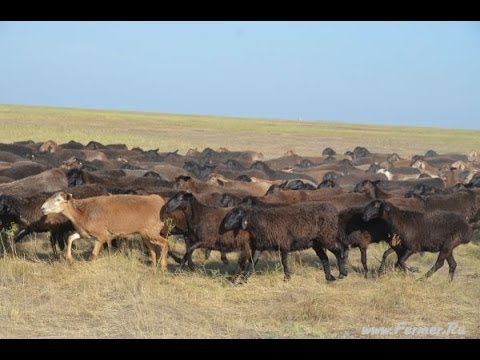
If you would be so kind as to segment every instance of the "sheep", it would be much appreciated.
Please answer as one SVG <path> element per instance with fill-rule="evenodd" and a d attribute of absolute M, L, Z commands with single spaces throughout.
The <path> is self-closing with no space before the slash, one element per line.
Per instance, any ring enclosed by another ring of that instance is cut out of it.
<path fill-rule="evenodd" d="M 334 151 L 332 148 L 328 147 L 326 148 L 322 151 L 322 155 L 329 156 L 327 155 L 331 156 L 336 155 L 335 149 Z"/>
<path fill-rule="evenodd" d="M 27 196 L 39 192 L 51 192 L 60 191 L 67 188 L 68 185 L 66 176 L 61 169 L 50 169 L 36 175 L 28 177 L 8 183 L 0 184 L 0 194 L 6 194 L 23 196 Z"/>
<path fill-rule="evenodd" d="M 41 206 L 47 198 L 51 196 L 51 193 L 41 193 L 29 198 L 22 198 L 9 195 L 0 195 L 0 218 L 4 224 L 10 224 L 15 223 L 19 225 L 19 229 L 14 237 L 14 242 L 18 242 L 29 233 L 34 232 L 44 232 L 51 231 L 50 241 L 55 258 L 59 258 L 55 247 L 57 242 L 63 249 L 63 235 L 74 229 L 62 215 L 54 214 L 47 216 L 38 213 Z"/>
<path fill-rule="evenodd" d="M 420 173 L 414 174 L 407 174 L 393 173 L 390 171 L 383 168 L 381 168 L 376 171 L 376 173 L 380 173 L 385 175 L 389 181 L 400 181 L 412 179 L 418 179 L 420 175 Z"/>
<path fill-rule="evenodd" d="M 194 265 L 191 259 L 192 252 L 198 248 L 203 248 L 228 252 L 237 250 L 241 250 L 241 254 L 239 264 L 244 264 L 251 255 L 251 252 L 248 233 L 242 230 L 238 231 L 230 231 L 220 234 L 219 229 L 221 222 L 230 209 L 224 208 L 214 207 L 202 204 L 192 193 L 181 191 L 169 200 L 162 211 L 162 216 L 169 216 L 176 211 L 179 210 L 184 213 L 186 223 L 188 230 L 188 235 L 187 250 L 181 263 L 182 268 L 187 260 L 190 269 L 194 270 Z M 233 282 L 239 271 L 240 267 L 239 265 L 232 279 Z"/>
<path fill-rule="evenodd" d="M 400 268 L 405 269 L 405 261 L 414 253 L 423 251 L 434 252 L 440 252 L 435 264 L 424 276 L 429 277 L 444 265 L 445 258 L 449 266 L 449 277 L 452 281 L 457 264 L 453 256 L 453 251 L 456 246 L 467 243 L 471 240 L 473 231 L 463 216 L 454 212 L 441 210 L 425 213 L 415 211 L 400 209 L 387 201 L 381 200 L 374 200 L 365 207 L 363 214 L 363 221 L 369 221 L 373 219 L 380 218 L 386 221 L 390 224 L 392 232 L 399 235 L 402 244 L 406 249 L 397 262 Z"/>
<path fill-rule="evenodd" d="M 59 150 L 58 144 L 54 141 L 53 140 L 49 140 L 41 144 L 37 151 L 40 153 L 53 153 Z"/>
<path fill-rule="evenodd" d="M 139 233 L 149 250 L 152 263 L 152 266 L 156 266 L 156 254 L 154 245 L 159 245 L 161 249 L 160 267 L 162 271 L 166 271 L 168 248 L 168 241 L 160 235 L 164 224 L 160 217 L 161 208 L 165 205 L 164 199 L 157 195 L 121 195 L 97 196 L 85 199 L 73 199 L 71 195 L 60 191 L 45 201 L 41 208 L 44 215 L 55 213 L 61 213 L 72 222 L 76 232 L 67 238 L 67 253 L 66 258 L 69 263 L 73 262 L 71 251 L 72 241 L 81 237 L 95 238 L 95 245 L 91 255 L 91 260 L 95 260 L 103 244 L 119 236 L 131 235 Z"/>
<path fill-rule="evenodd" d="M 241 201 L 243 197 L 242 197 L 228 193 L 208 192 L 210 193 L 203 193 L 195 194 L 196 199 L 202 203 L 208 206 L 223 207 L 232 207 L 237 204 Z M 174 221 L 175 227 L 177 234 L 183 235 L 186 242 L 190 241 L 188 238 L 188 229 L 186 225 L 185 215 L 179 211 L 175 211 L 171 214 L 170 214 Z M 228 265 L 228 260 L 225 251 L 221 251 L 221 261 L 226 265 Z M 205 249 L 205 260 L 208 260 L 210 253 L 210 249 Z M 167 194 L 167 197 L 170 198 L 174 197 L 178 192 L 176 190 L 174 194 Z M 189 263 L 191 263 L 191 259 L 189 259 Z"/>
<path fill-rule="evenodd" d="M 123 188 L 128 187 L 172 187 L 171 183 L 165 180 L 157 178 L 126 176 L 124 170 L 112 170 L 114 173 L 110 172 L 113 176 L 109 176 L 109 170 L 102 172 L 90 172 L 80 169 L 74 168 L 67 171 L 68 185 L 70 187 L 86 184 L 98 183 L 106 186 Z M 105 176 L 101 174 L 107 174 Z"/>
<path fill-rule="evenodd" d="M 8 144 L 0 143 L 0 151 L 3 151 L 11 153 L 22 158 L 24 159 L 22 160 L 28 159 L 32 159 L 34 154 L 34 151 L 29 147 L 25 145 L 15 144 Z"/>
<path fill-rule="evenodd" d="M 20 156 L 19 156 L 7 151 L 4 151 L 0 150 L 0 161 L 3 162 L 13 163 L 17 161 L 22 161 L 26 159 Z"/>
<path fill-rule="evenodd" d="M 47 167 L 41 164 L 30 161 L 18 161 L 13 163 L 11 167 L 0 171 L 0 175 L 4 176 L 9 177 L 15 180 L 19 180 L 27 177 L 39 174 L 47 169 Z"/>
<path fill-rule="evenodd" d="M 392 236 L 388 223 L 385 220 L 377 218 L 367 222 L 362 220 L 364 208 L 362 207 L 355 207 L 342 210 L 338 213 L 340 238 L 346 245 L 360 248 L 362 266 L 363 266 L 365 279 L 368 273 L 367 262 L 367 248 L 370 243 L 377 243 L 381 241 L 386 241 L 391 240 Z"/>
<path fill-rule="evenodd" d="M 69 220 L 62 215 L 58 214 L 43 215 L 40 209 L 41 205 L 53 194 L 44 192 L 23 197 L 12 195 L 0 195 L 0 216 L 6 224 L 7 222 L 19 224 L 19 230 L 14 237 L 14 242 L 19 242 L 27 235 L 33 232 L 50 232 L 50 241 L 54 257 L 58 258 L 55 244 L 59 244 L 61 250 L 63 250 L 66 237 L 75 230 Z M 75 188 L 72 192 L 76 198 L 84 198 L 98 195 L 107 194 L 106 190 L 102 187 L 98 185 L 85 185 Z"/>
<path fill-rule="evenodd" d="M 330 179 L 326 180 L 324 180 L 318 184 L 317 189 L 330 188 L 340 188 L 340 186 L 334 181 Z"/>
<path fill-rule="evenodd" d="M 325 275 L 327 281 L 332 281 L 336 279 L 331 275 L 329 261 L 324 247 L 334 253 L 337 259 L 341 278 L 347 275 L 344 263 L 344 244 L 338 240 L 338 213 L 334 206 L 325 202 L 310 202 L 301 204 L 273 207 L 239 206 L 230 210 L 221 223 L 220 232 L 246 230 L 251 236 L 251 248 L 255 253 L 252 261 L 254 265 L 260 253 L 265 250 L 276 250 L 280 252 L 284 273 L 284 280 L 289 280 L 291 276 L 288 266 L 288 252 L 307 249 L 313 247 L 322 262 Z"/>
<path fill-rule="evenodd" d="M 68 143 L 60 144 L 60 147 L 64 149 L 84 149 L 85 147 L 84 145 L 80 143 L 73 140 L 70 140 Z"/>
<path fill-rule="evenodd" d="M 218 185 L 230 190 L 237 190 L 244 191 L 253 195 L 260 196 L 265 195 L 265 188 L 262 183 L 250 182 L 249 183 L 228 179 L 216 173 L 211 173 L 208 177 L 207 183 L 209 184 Z"/>
<path fill-rule="evenodd" d="M 417 160 L 413 162 L 412 161 L 411 167 L 418 169 L 422 174 L 426 174 L 433 178 L 437 178 L 438 177 L 439 169 L 436 168 L 424 160 Z"/>

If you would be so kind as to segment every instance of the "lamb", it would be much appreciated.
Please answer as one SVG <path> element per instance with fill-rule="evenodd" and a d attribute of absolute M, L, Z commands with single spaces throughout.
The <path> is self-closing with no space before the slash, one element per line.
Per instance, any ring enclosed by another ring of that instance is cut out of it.
<path fill-rule="evenodd" d="M 405 270 L 405 261 L 414 253 L 423 251 L 434 252 L 440 252 L 437 260 L 433 267 L 426 273 L 425 277 L 429 277 L 444 265 L 445 258 L 449 266 L 449 276 L 452 281 L 457 264 L 453 256 L 453 251 L 458 245 L 468 243 L 472 237 L 473 230 L 462 215 L 449 211 L 442 211 L 442 210 L 425 213 L 415 211 L 400 209 L 387 201 L 381 200 L 374 200 L 365 207 L 363 214 L 363 221 L 368 221 L 379 218 L 384 220 L 391 224 L 391 232 L 399 235 L 402 245 L 406 249 L 402 255 L 398 260 L 398 266 Z"/>

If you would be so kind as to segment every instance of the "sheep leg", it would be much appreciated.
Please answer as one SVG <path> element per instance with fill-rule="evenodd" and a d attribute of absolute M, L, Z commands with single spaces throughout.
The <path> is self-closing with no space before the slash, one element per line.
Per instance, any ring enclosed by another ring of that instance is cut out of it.
<path fill-rule="evenodd" d="M 185 263 L 188 262 L 188 266 L 190 270 L 194 271 L 195 269 L 195 265 L 193 262 L 192 257 L 193 249 L 191 252 L 190 250 L 193 245 L 188 237 L 185 237 L 186 248 L 186 252 L 184 255 L 180 264 L 180 268 L 182 269 L 185 267 Z"/>
<path fill-rule="evenodd" d="M 435 263 L 431 269 L 426 273 L 424 277 L 426 278 L 429 277 L 444 265 L 445 259 L 449 257 L 445 252 L 440 252 L 436 262 Z M 453 277 L 453 274 L 449 274 L 452 280 Z M 451 269 L 450 264 L 451 260 L 450 259 L 449 264 L 450 269 Z"/>
<path fill-rule="evenodd" d="M 249 262 L 247 263 L 247 267 L 244 267 L 243 276 L 245 281 L 247 281 L 250 276 L 255 272 L 255 267 L 257 263 L 262 252 L 263 251 L 257 250 L 255 250 L 251 259 L 252 268 L 251 271 L 248 268 Z M 250 253 L 251 255 L 251 250 Z"/>
<path fill-rule="evenodd" d="M 313 247 L 317 255 L 320 259 L 321 260 L 325 275 L 327 281 L 332 281 L 337 280 L 331 274 L 329 260 L 327 255 L 324 250 L 321 246 L 317 245 Z"/>
<path fill-rule="evenodd" d="M 396 267 L 398 267 L 402 270 L 405 271 L 408 269 L 405 263 L 406 260 L 414 253 L 413 251 L 409 249 L 405 249 L 403 253 L 398 259 L 397 264 L 396 262 Z"/>
<path fill-rule="evenodd" d="M 141 236 L 149 249 L 152 263 L 152 267 L 157 265 L 156 256 L 155 245 L 159 246 L 161 250 L 160 261 L 159 259 L 160 264 L 160 268 L 162 272 L 166 271 L 167 267 L 167 260 L 169 249 L 168 240 L 159 235 L 155 235 L 150 234 L 150 236 L 146 235 L 145 237 Z"/>
<path fill-rule="evenodd" d="M 240 275 L 244 272 L 248 263 L 248 259 L 252 255 L 244 251 L 242 251 L 239 258 L 237 266 L 232 276 L 231 281 L 235 285 L 236 281 Z"/>
<path fill-rule="evenodd" d="M 367 249 L 362 247 L 360 247 L 361 258 L 361 262 L 363 267 L 364 272 L 364 276 L 366 279 L 368 274 L 367 259 Z"/>
<path fill-rule="evenodd" d="M 90 261 L 95 261 L 101 249 L 103 244 L 105 243 L 98 239 L 96 239 L 95 244 L 90 257 Z"/>
<path fill-rule="evenodd" d="M 109 257 L 111 253 L 111 240 L 108 240 L 107 242 L 103 244 L 103 248 L 107 250 L 108 252 Z"/>
<path fill-rule="evenodd" d="M 182 269 L 184 266 L 186 261 L 188 261 L 188 267 L 193 271 L 195 270 L 195 266 L 192 260 L 192 254 L 194 250 L 202 246 L 203 244 L 202 242 L 198 242 L 188 247 L 187 246 L 187 250 L 182 260 L 181 267 Z"/>
<path fill-rule="evenodd" d="M 388 256 L 394 252 L 396 251 L 391 247 L 385 251 L 382 257 L 382 260 L 379 269 L 378 268 L 379 273 L 383 273 L 385 271 L 385 267 L 386 261 Z"/>
<path fill-rule="evenodd" d="M 57 240 L 56 235 L 51 232 L 50 235 L 50 242 L 54 258 L 57 259 L 59 258 L 56 247 Z"/>
<path fill-rule="evenodd" d="M 229 264 L 228 261 L 226 254 L 224 251 L 221 251 L 221 260 L 224 265 L 228 265 Z M 210 249 L 206 249 L 204 250 L 205 260 L 208 260 L 210 256 L 211 252 L 211 250 Z"/>
<path fill-rule="evenodd" d="M 25 229 L 20 229 L 14 236 L 13 240 L 15 243 L 20 241 L 21 240 L 32 231 Z"/>
<path fill-rule="evenodd" d="M 80 238 L 80 235 L 76 232 L 72 234 L 67 238 L 67 240 L 66 259 L 69 264 L 72 264 L 73 262 L 73 258 L 71 252 L 72 245 L 73 241 Z"/>
<path fill-rule="evenodd" d="M 71 235 L 71 232 L 60 232 L 56 237 L 57 243 L 61 251 L 64 251 L 66 243 L 66 237 L 67 239 L 70 233 Z"/>
<path fill-rule="evenodd" d="M 162 272 L 166 271 L 167 267 L 167 260 L 169 247 L 168 240 L 164 238 L 160 237 L 160 243 L 158 243 L 161 249 L 160 263 L 161 269 Z"/>
<path fill-rule="evenodd" d="M 228 259 L 226 253 L 227 252 L 221 251 L 221 260 L 224 265 L 228 265 L 229 264 Z"/>
<path fill-rule="evenodd" d="M 288 251 L 286 250 L 281 250 L 280 252 L 281 258 L 281 262 L 283 267 L 284 275 L 284 281 L 286 281 L 290 280 L 291 276 L 288 266 Z"/>
<path fill-rule="evenodd" d="M 169 256 L 173 258 L 176 263 L 180 264 L 182 262 L 182 258 L 181 258 L 177 256 L 170 250 L 169 249 L 168 254 Z"/>
<path fill-rule="evenodd" d="M 210 256 L 211 252 L 211 250 L 209 249 L 205 249 L 204 252 L 205 260 L 208 260 Z"/>
<path fill-rule="evenodd" d="M 446 259 L 449 266 L 449 275 L 450 281 L 453 281 L 454 273 L 457 266 L 457 264 L 453 256 L 453 253 L 451 253 Z"/>
<path fill-rule="evenodd" d="M 144 239 L 144 242 L 147 247 L 148 248 L 151 261 L 151 266 L 156 267 L 157 261 L 155 247 L 148 239 Z"/>
<path fill-rule="evenodd" d="M 341 279 L 346 276 L 348 275 L 345 264 L 345 255 L 346 253 L 341 249 L 333 249 L 335 250 L 330 250 L 335 256 L 336 257 L 340 275 L 339 274 L 339 279 Z"/>
<path fill-rule="evenodd" d="M 252 266 L 255 267 L 258 261 L 261 254 L 261 251 L 259 250 L 255 250 L 253 255 L 252 262 Z M 254 270 L 254 269 L 255 268 L 251 269 Z"/>

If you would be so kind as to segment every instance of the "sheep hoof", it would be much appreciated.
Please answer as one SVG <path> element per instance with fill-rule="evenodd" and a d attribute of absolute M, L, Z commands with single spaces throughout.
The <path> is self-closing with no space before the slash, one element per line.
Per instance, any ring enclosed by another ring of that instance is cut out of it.
<path fill-rule="evenodd" d="M 413 273 L 415 273 L 419 271 L 418 267 L 407 267 L 407 271 L 408 270 Z"/>
<path fill-rule="evenodd" d="M 337 279 L 333 276 L 331 275 L 328 277 L 326 277 L 326 280 L 329 281 L 334 281 Z"/>
<path fill-rule="evenodd" d="M 285 275 L 283 280 L 284 282 L 288 282 L 291 278 L 291 276 L 289 275 Z"/>

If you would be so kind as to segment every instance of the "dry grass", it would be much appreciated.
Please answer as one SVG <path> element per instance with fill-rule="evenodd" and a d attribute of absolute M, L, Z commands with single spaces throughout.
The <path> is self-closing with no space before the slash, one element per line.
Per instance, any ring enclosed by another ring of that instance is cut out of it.
<path fill-rule="evenodd" d="M 75 264 L 70 267 L 63 260 L 52 262 L 50 244 L 40 235 L 17 245 L 15 256 L 8 242 L 8 234 L 3 233 L 0 245 L 0 338 L 319 338 L 351 338 L 364 337 L 361 332 L 363 326 L 395 327 L 401 321 L 408 325 L 448 327 L 450 321 L 465 327 L 465 334 L 459 337 L 476 338 L 480 337 L 480 246 L 478 242 L 458 247 L 454 252 L 458 263 L 457 276 L 452 284 L 447 279 L 447 264 L 430 279 L 420 281 L 416 280 L 433 265 L 437 254 L 413 255 L 408 265 L 419 267 L 419 274 L 403 274 L 392 270 L 393 257 L 386 276 L 364 278 L 359 271 L 361 267 L 358 249 L 350 252 L 350 276 L 330 284 L 326 282 L 318 259 L 312 250 L 290 254 L 293 276 L 290 282 L 284 283 L 278 253 L 263 254 L 256 272 L 245 285 L 231 286 L 226 274 L 232 271 L 236 258 L 236 254 L 229 254 L 230 267 L 222 265 L 217 253 L 206 263 L 200 251 L 193 256 L 197 264 L 206 264 L 194 272 L 181 272 L 171 259 L 167 273 L 163 274 L 147 266 L 148 261 L 137 240 L 121 251 L 110 254 L 103 250 L 95 263 L 86 262 L 93 243 L 81 240 L 74 252 Z M 443 152 L 466 152 L 479 146 L 479 132 L 416 129 L 324 123 L 300 123 L 155 114 L 125 113 L 49 108 L 0 106 L 0 141 L 7 142 L 29 139 L 40 141 L 52 138 L 59 142 L 73 139 L 85 143 L 92 140 L 167 150 L 224 146 L 233 150 L 253 149 L 263 151 L 267 157 L 277 156 L 292 148 L 300 154 L 317 154 L 328 145 L 342 152 L 357 145 L 367 146 L 372 151 L 396 151 L 400 153 L 422 153 L 431 148 Z M 374 245 L 369 250 L 369 268 L 377 269 L 384 246 Z M 171 241 L 171 248 L 183 252 L 183 243 Z M 334 275 L 338 273 L 333 257 L 329 253 Z M 401 332 L 394 337 L 411 337 Z"/>
<path fill-rule="evenodd" d="M 480 249 L 479 244 L 469 244 L 458 248 L 455 253 L 458 262 L 457 277 L 452 284 L 447 279 L 448 270 L 446 266 L 428 280 L 416 280 L 435 262 L 436 254 L 414 255 L 408 264 L 419 267 L 419 274 L 401 274 L 390 269 L 386 275 L 381 277 L 371 274 L 367 280 L 358 271 L 361 267 L 358 250 L 351 251 L 350 275 L 345 279 L 330 283 L 325 282 L 320 264 L 313 251 L 290 254 L 290 260 L 294 274 L 290 282 L 284 283 L 277 253 L 264 254 L 255 275 L 245 285 L 231 286 L 225 272 L 231 271 L 236 255 L 229 255 L 231 266 L 227 268 L 221 264 L 217 255 L 194 272 L 180 272 L 170 259 L 168 273 L 163 274 L 147 266 L 147 259 L 135 241 L 124 250 L 110 253 L 103 251 L 96 263 L 86 261 L 92 244 L 87 241 L 80 242 L 75 254 L 75 264 L 69 268 L 64 261 L 51 261 L 48 241 L 38 238 L 17 245 L 17 257 L 5 256 L 0 261 L 0 338 L 43 338 L 47 337 L 90 338 L 361 338 L 362 326 L 375 326 L 394 327 L 398 322 L 419 326 L 440 326 L 447 328 L 450 321 L 465 327 L 465 335 L 460 337 L 477 338 L 480 333 L 480 289 L 478 285 Z M 373 246 L 368 255 L 370 267 L 376 268 L 384 246 Z M 197 252 L 195 262 L 203 264 L 202 254 Z M 171 242 L 172 247 L 181 251 L 183 245 Z M 335 264 L 331 255 L 331 262 L 336 274 Z M 401 333 L 396 337 L 409 337 Z"/>

